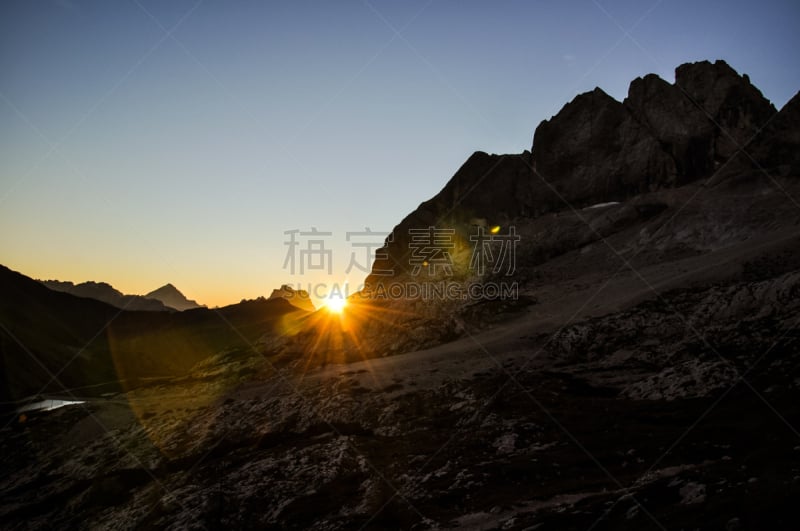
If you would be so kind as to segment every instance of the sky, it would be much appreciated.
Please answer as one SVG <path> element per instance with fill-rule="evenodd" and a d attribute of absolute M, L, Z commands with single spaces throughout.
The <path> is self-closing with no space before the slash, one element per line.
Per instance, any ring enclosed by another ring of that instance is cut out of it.
<path fill-rule="evenodd" d="M 674 67 L 689 61 L 723 59 L 750 79 L 780 109 L 800 88 L 800 2 L 685 1 L 679 0 L 589 1 L 356 0 L 326 1 L 5 0 L 0 3 L 0 263 L 34 278 L 108 282 L 124 293 L 144 294 L 170 281 L 191 298 L 215 307 L 266 294 L 283 283 L 307 289 L 318 299 L 334 288 L 356 290 L 368 266 L 367 252 L 384 238 L 347 232 L 387 233 L 420 203 L 437 193 L 472 152 L 515 153 L 530 148 L 535 128 L 575 96 L 598 86 L 621 101 L 631 80 L 652 72 L 674 82 Z M 319 255 L 299 255 L 314 240 L 330 251 L 331 274 Z M 302 235 L 315 229 L 328 235 Z"/>

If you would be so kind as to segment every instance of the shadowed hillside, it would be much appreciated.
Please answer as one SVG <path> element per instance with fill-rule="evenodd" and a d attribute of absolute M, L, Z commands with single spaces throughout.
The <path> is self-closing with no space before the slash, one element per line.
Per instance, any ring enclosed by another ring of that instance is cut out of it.
<path fill-rule="evenodd" d="M 282 319 L 299 310 L 284 300 L 254 300 L 214 310 L 196 309 L 183 312 L 142 312 L 125 311 L 96 300 L 51 290 L 29 278 L 3 267 L 0 271 L 0 289 L 5 295 L 0 301 L 0 315 L 3 377 L 0 387 L 4 402 L 34 393 L 64 393 L 63 388 L 81 387 L 80 394 L 94 395 L 121 388 L 117 380 L 125 380 L 125 386 L 137 385 L 140 378 L 183 375 L 198 362 L 224 349 L 249 349 L 253 342 L 273 329 Z M 103 382 L 106 386 L 92 387 Z"/>

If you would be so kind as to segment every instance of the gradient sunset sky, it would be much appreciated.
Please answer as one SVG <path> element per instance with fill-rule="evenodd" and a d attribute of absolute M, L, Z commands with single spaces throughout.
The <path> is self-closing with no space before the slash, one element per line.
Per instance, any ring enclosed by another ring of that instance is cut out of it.
<path fill-rule="evenodd" d="M 671 82 L 675 66 L 688 61 L 723 59 L 750 79 L 779 108 L 800 89 L 800 2 L 674 1 L 393 1 L 383 0 L 325 1 L 3 0 L 0 11 L 0 263 L 34 278 L 108 282 L 125 293 L 144 293 L 171 281 L 188 296 L 213 307 L 267 294 L 282 283 L 348 282 L 355 287 L 365 276 L 357 267 L 345 274 L 352 252 L 365 266 L 364 250 L 346 241 L 347 231 L 388 231 L 421 202 L 435 194 L 474 150 L 503 153 L 530 149 L 534 128 L 579 93 L 599 86 L 621 100 L 631 79 L 653 72 Z M 325 241 L 334 251 L 333 274 L 293 274 L 285 267 L 287 231 L 313 228 L 334 233 Z"/>

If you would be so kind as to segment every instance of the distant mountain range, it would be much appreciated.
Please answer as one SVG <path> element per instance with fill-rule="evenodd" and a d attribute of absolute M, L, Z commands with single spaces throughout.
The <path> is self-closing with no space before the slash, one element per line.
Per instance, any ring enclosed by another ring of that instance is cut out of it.
<path fill-rule="evenodd" d="M 123 294 L 108 283 L 90 281 L 77 284 L 68 281 L 50 280 L 45 280 L 41 283 L 53 290 L 64 292 L 80 297 L 89 298 L 101 301 L 121 309 L 133 311 L 181 311 L 205 307 L 185 297 L 176 287 L 169 283 L 143 296 L 139 295 Z"/>
<path fill-rule="evenodd" d="M 182 311 L 120 311 L 119 305 L 95 299 L 99 294 L 115 293 L 137 305 L 146 303 L 164 306 L 160 301 L 139 296 L 124 296 L 107 284 L 85 283 L 76 286 L 69 283 L 54 284 L 62 288 L 71 286 L 90 296 L 74 295 L 63 289 L 48 289 L 45 284 L 0 265 L 0 358 L 0 404 L 39 392 L 63 392 L 64 388 L 89 386 L 81 392 L 92 394 L 136 385 L 140 378 L 185 375 L 195 364 L 212 355 L 235 348 L 248 353 L 264 334 L 273 334 L 278 322 L 286 325 L 290 313 L 300 319 L 307 314 L 282 297 L 251 300 L 211 310 L 203 307 Z M 172 296 L 168 300 L 175 304 L 180 292 L 171 285 L 155 291 Z"/>

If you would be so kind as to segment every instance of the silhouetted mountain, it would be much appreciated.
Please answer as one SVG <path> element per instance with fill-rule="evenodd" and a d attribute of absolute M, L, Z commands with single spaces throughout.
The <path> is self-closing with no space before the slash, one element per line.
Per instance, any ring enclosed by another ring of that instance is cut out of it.
<path fill-rule="evenodd" d="M 310 299 L 308 292 L 304 290 L 296 290 L 288 285 L 283 285 L 278 289 L 274 289 L 269 298 L 270 299 L 282 298 L 288 301 L 295 306 L 306 311 L 312 312 L 316 310 L 316 309 Z"/>
<path fill-rule="evenodd" d="M 107 283 L 90 281 L 78 284 L 67 281 L 45 280 L 41 283 L 53 290 L 69 293 L 76 296 L 98 300 L 119 308 L 134 311 L 169 311 L 173 308 L 168 308 L 158 300 L 137 295 L 124 295 Z"/>
<path fill-rule="evenodd" d="M 80 387 L 82 395 L 94 395 L 113 389 L 135 385 L 142 378 L 185 375 L 197 362 L 228 349 L 251 349 L 254 342 L 297 309 L 285 300 L 257 300 L 210 310 L 203 308 L 178 312 L 126 311 L 97 300 L 49 289 L 41 283 L 0 265 L 0 360 L 0 402 L 37 393 L 64 393 L 64 388 Z"/>
<path fill-rule="evenodd" d="M 701 62 L 678 66 L 674 85 L 653 74 L 632 81 L 626 100 L 618 102 L 599 88 L 577 96 L 555 116 L 537 126 L 531 153 L 504 155 L 473 154 L 438 194 L 422 204 L 393 230 L 393 238 L 379 254 L 387 257 L 375 261 L 372 270 L 408 270 L 408 230 L 436 225 L 454 227 L 467 238 L 471 220 L 479 219 L 506 227 L 513 218 L 535 218 L 551 212 L 622 200 L 650 192 L 667 189 L 719 175 L 727 175 L 752 169 L 751 159 L 740 154 L 740 147 L 757 155 L 768 168 L 783 167 L 782 175 L 798 171 L 798 97 L 793 98 L 777 115 L 773 105 L 750 82 L 748 76 L 740 76 L 723 61 Z M 386 277 L 371 274 L 366 284 L 380 283 Z"/>
<path fill-rule="evenodd" d="M 204 307 L 198 304 L 196 301 L 187 299 L 176 287 L 169 283 L 145 295 L 145 298 L 158 300 L 168 307 L 181 311 Z"/>

